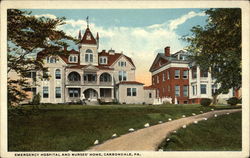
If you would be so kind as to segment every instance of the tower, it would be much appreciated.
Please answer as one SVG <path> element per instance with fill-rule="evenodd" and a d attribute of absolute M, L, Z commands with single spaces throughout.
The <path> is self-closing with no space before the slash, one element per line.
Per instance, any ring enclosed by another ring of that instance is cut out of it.
<path fill-rule="evenodd" d="M 90 30 L 89 27 L 88 16 L 86 19 L 87 23 L 87 27 L 83 36 L 79 44 L 80 58 L 80 64 L 83 65 L 87 65 L 91 64 L 94 65 L 98 65 L 98 50 L 97 52 L 98 46 L 97 39 L 95 39 Z M 98 36 L 98 40 L 99 42 L 99 38 Z"/>

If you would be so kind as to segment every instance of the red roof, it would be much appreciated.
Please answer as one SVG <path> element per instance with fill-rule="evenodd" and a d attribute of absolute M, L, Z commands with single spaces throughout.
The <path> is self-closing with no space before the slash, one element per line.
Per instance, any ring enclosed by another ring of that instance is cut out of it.
<path fill-rule="evenodd" d="M 96 40 L 92 34 L 89 28 L 87 28 L 83 36 L 81 41 L 80 42 L 80 43 L 85 44 L 97 44 Z M 87 36 L 91 37 L 89 38 L 91 39 L 87 39 Z"/>
<path fill-rule="evenodd" d="M 106 64 L 102 64 L 100 65 L 110 66 L 116 61 L 117 61 L 118 58 L 123 55 L 133 66 L 135 66 L 131 58 L 126 56 L 127 55 L 121 54 L 123 53 L 118 53 L 110 54 L 104 50 L 98 54 L 100 58 L 100 56 L 106 56 L 108 59 L 108 63 Z"/>
<path fill-rule="evenodd" d="M 145 84 L 135 81 L 122 81 L 119 83 L 117 84 L 132 84 L 139 85 L 143 85 Z"/>
<path fill-rule="evenodd" d="M 152 85 L 148 86 L 144 86 L 143 88 L 146 90 L 154 89 L 156 88 Z"/>

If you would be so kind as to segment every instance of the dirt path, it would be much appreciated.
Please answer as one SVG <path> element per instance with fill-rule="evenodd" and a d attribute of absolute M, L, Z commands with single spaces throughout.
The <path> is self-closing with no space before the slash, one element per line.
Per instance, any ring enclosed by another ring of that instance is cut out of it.
<path fill-rule="evenodd" d="M 171 132 L 180 128 L 184 125 L 187 125 L 193 123 L 194 121 L 198 121 L 202 120 L 206 118 L 214 117 L 214 114 L 221 115 L 228 113 L 231 113 L 241 111 L 241 109 L 234 109 L 232 110 L 223 110 L 213 111 L 197 115 L 179 119 L 164 123 L 141 129 L 134 132 L 123 135 L 114 139 L 108 140 L 102 144 L 94 146 L 89 149 L 89 151 L 155 151 L 160 144 Z"/>

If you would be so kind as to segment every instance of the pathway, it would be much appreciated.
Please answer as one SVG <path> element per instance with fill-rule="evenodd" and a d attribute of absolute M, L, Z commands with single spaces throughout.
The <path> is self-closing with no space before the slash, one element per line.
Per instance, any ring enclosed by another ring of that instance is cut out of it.
<path fill-rule="evenodd" d="M 184 125 L 187 125 L 192 123 L 195 121 L 199 121 L 204 119 L 202 118 L 207 118 L 214 117 L 214 114 L 221 115 L 228 113 L 238 112 L 242 110 L 240 109 L 233 109 L 229 110 L 221 110 L 213 111 L 197 115 L 179 119 L 164 123 L 141 129 L 131 133 L 126 134 L 116 138 L 105 141 L 103 144 L 97 145 L 90 148 L 89 151 L 153 151 L 157 150 L 158 146 L 165 140 L 166 136 L 170 134 L 171 132 L 180 128 Z"/>

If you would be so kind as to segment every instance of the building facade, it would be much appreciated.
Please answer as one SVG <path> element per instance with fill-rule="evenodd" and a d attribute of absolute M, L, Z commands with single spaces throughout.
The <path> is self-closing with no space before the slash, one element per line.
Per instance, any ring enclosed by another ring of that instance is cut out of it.
<path fill-rule="evenodd" d="M 164 53 L 158 53 L 149 71 L 151 72 L 152 76 L 152 85 L 156 90 L 156 98 L 166 99 L 170 100 L 171 103 L 176 104 L 182 104 L 193 103 L 198 104 L 202 98 L 212 98 L 212 94 L 220 85 L 215 85 L 215 79 L 211 75 L 210 71 L 201 71 L 199 67 L 195 64 L 190 62 L 188 59 L 189 53 L 182 50 L 177 52 L 173 54 L 170 54 L 170 47 L 166 47 Z M 235 96 L 235 95 L 232 89 L 226 94 L 222 94 L 218 96 L 218 101 L 221 103 L 225 103 L 228 98 Z"/>
<path fill-rule="evenodd" d="M 42 51 L 37 54 L 37 58 L 43 60 L 44 66 L 48 68 L 48 73 L 44 74 L 34 71 L 30 73 L 29 77 L 31 88 L 27 91 L 32 91 L 34 96 L 35 94 L 40 93 L 42 103 L 61 103 L 78 102 L 84 99 L 88 103 L 94 103 L 98 101 L 107 102 L 112 102 L 117 101 L 121 103 L 143 103 L 144 94 L 143 91 L 143 84 L 135 81 L 135 72 L 136 68 L 131 58 L 122 53 L 117 53 L 112 49 L 108 51 L 104 50 L 98 53 L 99 41 L 99 37 L 98 32 L 95 38 L 89 28 L 87 27 L 83 36 L 79 32 L 79 38 L 80 42 L 78 46 L 79 50 L 78 51 L 73 49 L 69 51 L 64 47 L 64 54 L 55 56 L 49 56 L 47 52 Z M 43 78 L 43 76 L 49 76 L 49 78 Z"/>

